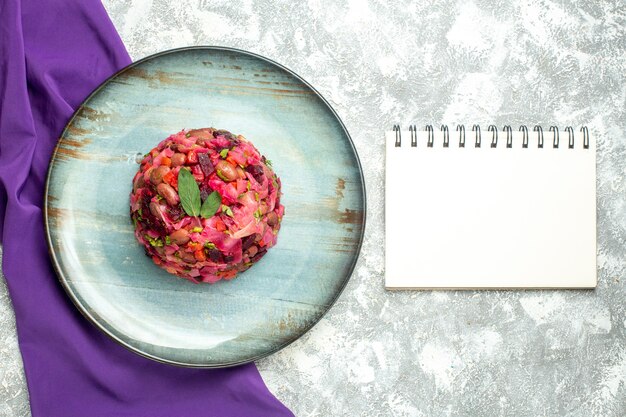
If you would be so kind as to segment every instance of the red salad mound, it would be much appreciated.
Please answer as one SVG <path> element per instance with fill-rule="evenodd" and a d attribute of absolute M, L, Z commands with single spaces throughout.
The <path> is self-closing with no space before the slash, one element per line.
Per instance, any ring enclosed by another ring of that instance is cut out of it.
<path fill-rule="evenodd" d="M 133 180 L 133 188 L 130 197 L 130 214 L 135 227 L 135 236 L 155 263 L 169 272 L 195 282 L 215 282 L 221 279 L 233 279 L 238 273 L 247 269 L 262 258 L 270 247 L 275 246 L 285 208 L 280 204 L 281 182 L 271 168 L 271 164 L 243 135 L 236 136 L 227 131 L 209 128 L 182 131 L 170 136 L 145 155 Z"/>

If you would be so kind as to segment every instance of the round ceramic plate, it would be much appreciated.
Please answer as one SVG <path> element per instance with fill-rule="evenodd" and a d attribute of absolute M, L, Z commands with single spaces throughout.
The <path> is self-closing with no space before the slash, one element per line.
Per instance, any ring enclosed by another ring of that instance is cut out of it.
<path fill-rule="evenodd" d="M 53 156 L 48 177 L 45 210 L 47 232 L 52 259 L 63 286 L 82 313 L 100 329 L 131 350 L 155 360 L 192 367 L 223 367 L 248 362 L 275 352 L 301 336 L 319 320 L 338 297 L 352 273 L 363 238 L 365 215 L 365 192 L 360 163 L 348 133 L 331 107 L 312 87 L 288 69 L 257 55 L 233 49 L 210 47 L 194 47 L 163 52 L 134 63 L 107 80 L 82 104 L 64 131 Z M 137 159 L 169 135 L 184 128 L 217 127 L 246 136 L 267 157 L 281 179 L 285 214 L 276 246 L 258 263 L 232 281 L 221 281 L 215 284 L 196 284 L 176 277 L 155 266 L 135 239 L 128 211 L 132 177 L 138 168 Z"/>

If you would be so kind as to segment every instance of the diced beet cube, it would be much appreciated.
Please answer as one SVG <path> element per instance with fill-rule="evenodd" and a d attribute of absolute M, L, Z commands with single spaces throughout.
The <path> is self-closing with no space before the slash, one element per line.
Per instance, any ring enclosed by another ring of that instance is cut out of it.
<path fill-rule="evenodd" d="M 207 153 L 200 153 L 198 154 L 197 154 L 199 165 L 203 172 L 205 176 L 208 176 L 215 171 L 215 169 Z"/>
<path fill-rule="evenodd" d="M 212 262 L 219 263 L 223 262 L 223 256 L 220 250 L 214 248 L 208 250 L 208 255 Z"/>
<path fill-rule="evenodd" d="M 184 212 L 181 206 L 177 205 L 178 206 L 168 206 L 168 213 L 170 217 L 173 221 L 179 221 L 183 216 L 184 218 Z"/>
<path fill-rule="evenodd" d="M 263 169 L 258 165 L 250 165 L 246 167 L 246 171 L 250 173 L 258 183 L 262 183 L 264 174 Z"/>
<path fill-rule="evenodd" d="M 257 234 L 253 234 L 242 238 L 242 251 L 245 251 L 255 243 L 255 240 L 258 235 Z"/>
<path fill-rule="evenodd" d="M 210 194 L 214 191 L 210 185 L 208 183 L 208 178 L 206 178 L 206 180 L 199 185 L 200 191 L 201 201 L 204 202 L 204 201 L 208 196 Z"/>

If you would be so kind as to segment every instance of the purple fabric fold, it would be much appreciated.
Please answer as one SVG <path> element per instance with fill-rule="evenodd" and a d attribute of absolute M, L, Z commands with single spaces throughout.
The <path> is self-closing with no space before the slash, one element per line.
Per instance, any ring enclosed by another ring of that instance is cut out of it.
<path fill-rule="evenodd" d="M 5 0 L 0 3 L 0 232 L 3 245 L 3 269 L 15 311 L 19 343 L 27 378 L 33 417 L 190 416 L 293 416 L 267 389 L 254 364 L 218 370 L 186 369 L 154 362 L 132 353 L 114 342 L 85 320 L 73 306 L 61 287 L 49 261 L 43 222 L 42 207 L 46 175 L 50 157 L 59 135 L 75 109 L 105 79 L 129 63 L 130 59 L 103 6 L 97 0 L 47 0 L 35 1 Z"/>

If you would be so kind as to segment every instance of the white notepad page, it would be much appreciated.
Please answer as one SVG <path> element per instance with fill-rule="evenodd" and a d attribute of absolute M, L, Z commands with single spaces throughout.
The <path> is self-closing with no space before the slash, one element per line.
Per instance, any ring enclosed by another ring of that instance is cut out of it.
<path fill-rule="evenodd" d="M 544 148 L 538 148 L 538 133 L 530 131 L 528 148 L 522 148 L 522 132 L 513 132 L 512 148 L 506 148 L 506 134 L 499 130 L 497 147 L 491 148 L 492 132 L 482 131 L 481 148 L 476 148 L 474 132 L 467 130 L 465 147 L 459 147 L 460 133 L 450 130 L 449 148 L 444 148 L 442 132 L 436 130 L 433 147 L 427 147 L 427 132 L 417 132 L 417 147 L 411 147 L 410 131 L 401 131 L 401 147 L 395 147 L 395 132 L 386 132 L 386 160 L 385 217 L 386 221 L 385 282 L 386 289 L 485 288 L 592 288 L 596 286 L 596 148 L 594 138 L 590 138 L 588 150 L 583 148 L 583 133 L 575 132 L 573 149 L 568 148 L 568 133 L 561 131 L 558 149 L 553 147 L 553 133 L 544 131 Z"/>

